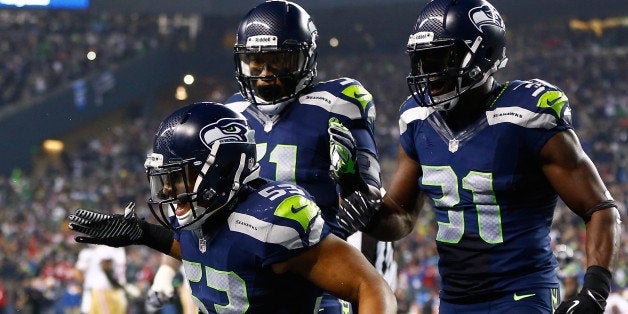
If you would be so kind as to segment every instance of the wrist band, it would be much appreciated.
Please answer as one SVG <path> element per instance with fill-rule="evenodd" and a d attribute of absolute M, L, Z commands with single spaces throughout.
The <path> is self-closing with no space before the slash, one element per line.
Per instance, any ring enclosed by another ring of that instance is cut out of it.
<path fill-rule="evenodd" d="M 582 217 L 586 224 L 589 222 L 593 213 L 600 210 L 613 207 L 617 208 L 617 204 L 614 200 L 610 199 L 608 200 L 604 200 L 597 204 L 593 207 L 586 211 L 583 217 Z"/>
<path fill-rule="evenodd" d="M 171 230 L 161 226 L 149 223 L 144 220 L 140 220 L 140 225 L 143 231 L 142 236 L 138 242 L 138 244 L 145 245 L 149 247 L 165 254 L 170 254 L 171 249 L 174 239 L 174 232 Z"/>
<path fill-rule="evenodd" d="M 589 289 L 594 291 L 600 294 L 605 299 L 607 298 L 610 292 L 610 287 L 612 276 L 609 270 L 600 266 L 595 265 L 588 267 L 584 277 L 583 288 Z"/>

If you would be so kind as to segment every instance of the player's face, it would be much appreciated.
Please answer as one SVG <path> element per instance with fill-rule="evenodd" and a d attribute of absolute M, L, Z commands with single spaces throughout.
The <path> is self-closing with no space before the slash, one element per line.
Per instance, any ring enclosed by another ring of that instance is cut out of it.
<path fill-rule="evenodd" d="M 256 95 L 266 100 L 270 101 L 281 98 L 288 95 L 289 93 L 281 79 L 282 78 L 288 77 L 298 70 L 300 66 L 299 61 L 299 53 L 295 52 L 266 52 L 262 53 L 253 53 L 245 54 L 240 58 L 243 64 L 244 74 L 253 77 L 259 77 L 255 81 L 254 87 Z"/>
<path fill-rule="evenodd" d="M 280 76 L 288 74 L 298 69 L 298 55 L 290 52 L 270 52 L 266 53 L 256 53 L 246 54 L 245 58 L 248 62 L 250 72 L 250 76 L 274 76 L 272 75 Z"/>
<path fill-rule="evenodd" d="M 164 175 L 163 181 L 164 181 L 161 195 L 162 199 L 177 198 L 175 197 L 179 194 L 178 191 L 185 191 L 185 187 L 184 180 L 183 176 L 181 172 L 177 172 L 171 173 Z"/>
<path fill-rule="evenodd" d="M 431 96 L 438 96 L 453 91 L 456 85 L 456 81 L 458 66 L 461 62 L 460 57 L 460 49 L 453 45 L 442 45 L 434 44 L 433 46 L 421 49 L 411 52 L 411 67 L 412 75 L 421 75 L 427 77 L 427 83 L 429 90 Z"/>
<path fill-rule="evenodd" d="M 193 179 L 190 179 L 190 177 L 182 171 L 174 172 L 162 175 L 161 181 L 163 182 L 163 186 L 158 194 L 160 200 L 177 199 L 177 196 L 192 190 L 194 185 Z M 176 206 L 175 214 L 178 216 L 182 215 L 189 211 L 191 207 L 189 201 L 179 199 L 175 202 Z M 186 187 L 186 181 L 188 182 Z"/>

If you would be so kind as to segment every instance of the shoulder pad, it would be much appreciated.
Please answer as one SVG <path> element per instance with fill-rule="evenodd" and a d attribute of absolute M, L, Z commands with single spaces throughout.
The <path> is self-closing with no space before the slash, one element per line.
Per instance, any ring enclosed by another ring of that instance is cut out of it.
<path fill-rule="evenodd" d="M 250 104 L 240 93 L 236 93 L 227 99 L 224 104 L 226 106 L 230 109 L 235 111 L 239 113 L 242 113 Z"/>
<path fill-rule="evenodd" d="M 243 233 L 266 243 L 278 244 L 288 249 L 296 249 L 319 242 L 324 223 L 320 214 L 320 209 L 307 193 L 293 183 L 285 182 L 272 182 L 260 188 L 252 195 L 229 217 L 228 222 L 230 230 Z"/>
<path fill-rule="evenodd" d="M 319 105 L 332 113 L 344 116 L 352 120 L 361 119 L 367 119 L 372 123 L 375 119 L 375 108 L 372 95 L 359 81 L 345 77 L 318 83 L 307 93 L 300 97 L 300 101 L 305 104 Z"/>
<path fill-rule="evenodd" d="M 541 128 L 550 129 L 558 125 L 571 125 L 571 112 L 568 99 L 562 90 L 542 80 L 535 79 L 528 81 L 514 81 L 505 86 L 499 97 L 487 112 L 487 118 L 490 124 L 505 122 L 513 123 L 530 128 Z"/>
<path fill-rule="evenodd" d="M 568 99 L 564 92 L 557 87 L 542 80 L 537 79 L 526 81 L 514 81 L 506 88 L 507 90 L 503 93 L 507 97 L 517 101 L 520 106 L 533 111 L 543 111 L 546 109 L 550 109 L 554 111 L 556 116 L 559 117 L 565 113 L 565 107 L 568 106 Z"/>
<path fill-rule="evenodd" d="M 301 195 L 293 195 L 283 199 L 279 205 L 274 209 L 274 216 L 290 220 L 297 223 L 301 227 L 303 232 L 307 232 L 314 219 L 319 215 L 320 210 L 316 203 L 311 199 Z"/>
<path fill-rule="evenodd" d="M 437 110 L 433 108 L 419 106 L 412 96 L 409 96 L 399 110 L 399 128 L 400 134 L 403 134 L 407 129 L 408 124 L 418 120 L 424 120 Z"/>

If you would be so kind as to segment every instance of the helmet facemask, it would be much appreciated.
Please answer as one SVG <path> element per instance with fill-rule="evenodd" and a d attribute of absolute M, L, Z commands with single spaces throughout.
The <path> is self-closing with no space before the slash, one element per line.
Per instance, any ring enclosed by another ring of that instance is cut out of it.
<path fill-rule="evenodd" d="M 411 62 L 411 72 L 406 79 L 412 96 L 420 106 L 434 107 L 438 110 L 450 110 L 457 105 L 461 96 L 473 89 L 490 83 L 495 72 L 506 65 L 507 59 L 505 55 L 505 27 L 500 15 L 491 4 L 483 0 L 458 1 L 454 0 L 433 0 L 420 12 L 413 32 L 408 39 L 407 49 Z"/>
<path fill-rule="evenodd" d="M 302 90 L 311 85 L 316 75 L 316 41 L 318 37 L 318 31 L 309 14 L 300 5 L 287 1 L 265 1 L 249 11 L 239 23 L 234 50 L 234 59 L 237 79 L 240 86 L 240 91 L 244 98 L 255 105 L 262 112 L 269 115 L 276 115 L 291 102 L 297 98 Z"/>
<path fill-rule="evenodd" d="M 197 208 L 196 201 L 196 192 L 190 188 L 192 183 L 190 170 L 195 168 L 191 165 L 195 159 L 189 159 L 178 161 L 171 161 L 169 164 L 163 165 L 163 157 L 159 154 L 152 153 L 148 155 L 145 165 L 151 193 L 148 201 L 148 205 L 154 216 L 162 225 L 171 229 L 180 229 L 173 227 L 171 217 L 177 213 L 178 204 L 190 203 L 190 210 L 186 215 L 190 215 L 194 218 L 200 218 L 204 213 L 203 209 Z M 181 228 L 186 227 L 179 222 Z"/>
<path fill-rule="evenodd" d="M 192 230 L 199 229 L 208 218 L 231 207 L 234 203 L 243 185 L 259 176 L 259 166 L 256 161 L 256 147 L 253 130 L 249 128 L 245 117 L 220 104 L 212 103 L 197 103 L 178 109 L 162 122 L 155 136 L 152 153 L 147 156 L 145 167 L 151 190 L 148 205 L 156 219 L 167 228 L 178 230 L 183 228 Z"/>
<path fill-rule="evenodd" d="M 162 225 L 175 230 L 183 228 L 192 230 L 200 227 L 206 219 L 226 208 L 234 200 L 242 185 L 258 177 L 259 168 L 255 160 L 255 145 L 250 143 L 222 143 L 217 141 L 212 144 L 211 151 L 204 163 L 192 159 L 177 161 L 161 166 L 147 166 L 147 174 L 151 189 L 151 196 L 148 203 L 153 214 Z M 171 217 L 175 213 L 179 226 L 173 227 Z M 189 203 L 189 211 L 182 213 L 176 210 L 182 206 L 188 206 Z M 147 158 L 154 159 L 159 154 L 151 154 Z"/>
<path fill-rule="evenodd" d="M 281 49 L 269 48 L 235 48 L 235 58 L 237 77 L 242 95 L 248 100 L 256 105 L 261 111 L 270 115 L 279 113 L 286 103 L 296 98 L 301 90 L 310 85 L 316 74 L 315 65 L 316 54 L 311 46 L 300 44 L 302 45 L 285 46 Z"/>
<path fill-rule="evenodd" d="M 473 66 L 473 61 L 476 56 L 477 45 L 481 42 L 481 37 L 477 37 L 476 41 L 470 46 L 462 40 L 449 39 L 432 41 L 426 44 L 408 45 L 408 52 L 411 63 L 411 72 L 407 79 L 408 86 L 412 95 L 420 105 L 428 107 L 435 107 L 440 110 L 448 110 L 454 108 L 460 96 L 485 82 L 488 77 L 492 72 L 483 73 L 478 66 Z"/>

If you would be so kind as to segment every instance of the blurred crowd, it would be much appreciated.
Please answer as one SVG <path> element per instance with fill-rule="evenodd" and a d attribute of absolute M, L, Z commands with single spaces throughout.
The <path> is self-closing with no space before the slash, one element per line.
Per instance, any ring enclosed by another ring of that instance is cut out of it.
<path fill-rule="evenodd" d="M 139 215 L 152 222 L 151 214 L 144 204 L 149 190 L 142 165 L 159 121 L 169 110 L 185 102 L 155 99 L 155 109 L 149 112 L 137 110 L 126 120 L 116 120 L 105 133 L 86 137 L 77 145 L 59 154 L 38 156 L 36 169 L 28 173 L 16 168 L 10 176 L 0 177 L 0 311 L 31 313 L 76 313 L 80 299 L 81 283 L 74 265 L 82 245 L 75 243 L 65 218 L 76 208 L 98 209 L 104 212 L 119 213 L 128 201 L 137 202 Z M 570 99 L 576 131 L 619 205 L 624 221 L 621 264 L 614 273 L 613 292 L 627 298 L 628 284 L 626 209 L 628 205 L 628 82 L 625 75 L 628 71 L 628 28 L 608 29 L 600 36 L 591 33 L 570 30 L 564 21 L 553 25 L 528 25 L 524 28 L 510 27 L 507 54 L 510 60 L 508 66 L 497 76 L 500 81 L 541 78 L 562 88 Z M 101 64 L 114 64 L 160 46 L 160 36 L 156 31 L 156 21 L 135 15 L 105 15 L 78 22 L 64 13 L 49 14 L 0 11 L 0 34 L 4 39 L 0 45 L 0 105 L 19 98 L 45 93 L 73 79 L 99 69 L 84 62 L 84 53 L 95 45 L 107 45 Z M 374 95 L 377 109 L 377 133 L 384 185 L 388 181 L 395 163 L 398 139 L 397 110 L 408 95 L 405 79 L 409 64 L 403 51 L 333 54 L 319 55 L 319 80 L 345 76 L 356 78 Z M 412 235 L 396 243 L 396 255 L 399 266 L 397 294 L 400 313 L 432 313 L 438 305 L 439 276 L 436 263 L 434 211 L 427 205 Z M 556 211 L 551 240 L 560 251 L 561 277 L 582 280 L 584 264 L 584 224 L 561 203 Z M 159 262 L 159 255 L 143 247 L 127 247 L 127 281 L 143 292 L 149 287 Z M 222 102 L 237 89 L 234 78 L 229 76 L 202 79 L 205 99 Z M 130 313 L 143 313 L 143 297 L 130 298 Z"/>
<path fill-rule="evenodd" d="M 88 11 L 48 10 L 25 10 L 3 9 L 0 14 L 0 106 L 17 101 L 27 101 L 44 95 L 74 80 L 115 67 L 136 57 L 140 57 L 149 51 L 172 44 L 178 33 L 160 24 L 165 18 L 152 15 L 113 13 L 92 13 Z"/>

